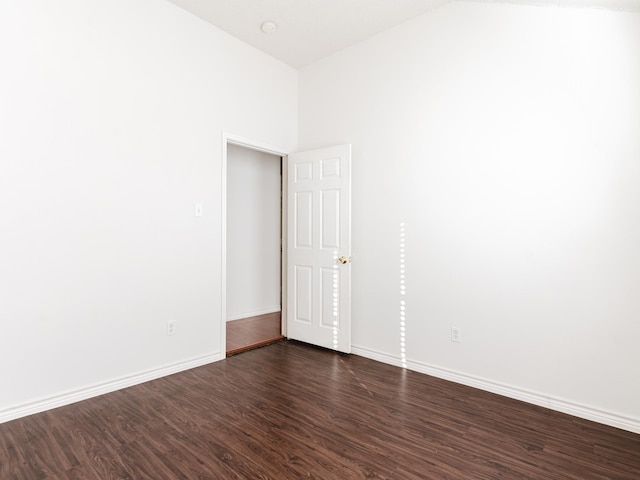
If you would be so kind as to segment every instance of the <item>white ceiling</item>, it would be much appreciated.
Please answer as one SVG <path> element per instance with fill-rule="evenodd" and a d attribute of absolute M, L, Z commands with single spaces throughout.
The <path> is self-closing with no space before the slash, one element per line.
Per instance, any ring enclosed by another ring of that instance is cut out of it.
<path fill-rule="evenodd" d="M 245 42 L 296 68 L 304 66 L 442 5 L 451 0 L 168 0 Z M 640 11 L 640 0 L 468 0 L 470 1 L 541 5 L 555 5 L 571 7 L 594 7 L 611 9 Z M 260 29 L 260 25 L 267 20 L 276 22 L 279 27 L 277 32 L 266 36 Z"/>

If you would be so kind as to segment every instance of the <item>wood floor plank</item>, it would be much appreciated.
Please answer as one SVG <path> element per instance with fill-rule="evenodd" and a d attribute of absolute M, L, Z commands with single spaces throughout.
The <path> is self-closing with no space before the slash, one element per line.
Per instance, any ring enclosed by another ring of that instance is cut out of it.
<path fill-rule="evenodd" d="M 281 312 L 275 312 L 273 313 L 254 316 L 227 322 L 226 327 L 226 341 L 227 357 L 276 342 L 284 338 L 281 334 Z"/>
<path fill-rule="evenodd" d="M 355 356 L 344 355 L 294 342 L 281 342 L 211 364 L 89 400 L 0 425 L 0 480 L 206 479 L 350 479 L 555 480 L 640 480 L 640 436 L 507 398 Z"/>

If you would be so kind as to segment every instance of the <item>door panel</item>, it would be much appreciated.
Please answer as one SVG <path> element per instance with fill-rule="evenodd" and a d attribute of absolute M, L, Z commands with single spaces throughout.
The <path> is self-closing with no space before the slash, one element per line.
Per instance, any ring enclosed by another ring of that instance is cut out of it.
<path fill-rule="evenodd" d="M 312 308 L 313 302 L 312 287 L 313 283 L 312 278 L 313 274 L 313 270 L 311 266 L 295 265 L 295 293 L 293 297 L 296 303 L 295 308 L 295 321 L 310 324 L 312 320 Z"/>
<path fill-rule="evenodd" d="M 288 311 L 295 313 L 289 316 L 286 335 L 290 338 L 348 353 L 351 349 L 350 282 L 351 265 L 349 259 L 345 264 L 338 261 L 341 257 L 351 259 L 351 151 L 350 144 L 289 155 L 288 182 L 288 280 L 287 285 Z"/>
<path fill-rule="evenodd" d="M 322 197 L 321 206 L 321 237 L 322 241 L 321 248 L 325 250 L 328 249 L 333 249 L 335 250 L 340 248 L 340 227 L 339 223 L 340 217 L 340 190 L 324 190 L 320 192 Z"/>
<path fill-rule="evenodd" d="M 311 191 L 294 192 L 295 198 L 295 248 L 312 248 L 312 220 L 313 192 Z"/>

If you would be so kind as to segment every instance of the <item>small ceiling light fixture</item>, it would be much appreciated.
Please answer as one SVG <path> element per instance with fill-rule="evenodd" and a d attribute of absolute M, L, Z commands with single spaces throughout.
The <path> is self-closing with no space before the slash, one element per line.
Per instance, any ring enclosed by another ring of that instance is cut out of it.
<path fill-rule="evenodd" d="M 278 30 L 278 26 L 275 22 L 271 21 L 264 21 L 261 25 L 261 29 L 263 33 L 267 34 L 271 34 L 277 31 Z"/>

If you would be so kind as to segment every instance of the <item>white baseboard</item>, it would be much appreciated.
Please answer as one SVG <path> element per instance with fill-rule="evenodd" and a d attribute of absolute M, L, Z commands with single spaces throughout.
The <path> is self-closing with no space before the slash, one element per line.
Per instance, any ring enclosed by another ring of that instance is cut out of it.
<path fill-rule="evenodd" d="M 581 418 L 640 434 L 640 420 L 626 417 L 593 408 L 510 386 L 473 376 L 468 375 L 415 361 L 407 361 L 407 368 L 411 370 L 504 396 L 547 408 Z M 361 356 L 384 363 L 401 367 L 401 360 L 399 356 L 395 356 L 382 352 L 362 347 L 352 346 L 352 353 Z"/>
<path fill-rule="evenodd" d="M 255 311 L 242 313 L 239 314 L 227 315 L 226 320 L 227 322 L 256 316 L 268 314 L 281 312 L 281 306 L 274 306 Z"/>
<path fill-rule="evenodd" d="M 56 408 L 129 387 L 162 377 L 208 364 L 224 359 L 225 355 L 217 353 L 196 358 L 155 369 L 148 370 L 140 373 L 111 381 L 93 385 L 88 387 L 45 398 L 34 402 L 0 410 L 0 424 L 5 422 L 37 413 Z"/>

